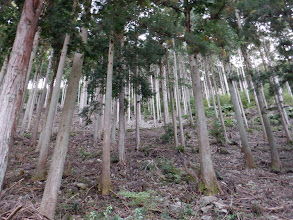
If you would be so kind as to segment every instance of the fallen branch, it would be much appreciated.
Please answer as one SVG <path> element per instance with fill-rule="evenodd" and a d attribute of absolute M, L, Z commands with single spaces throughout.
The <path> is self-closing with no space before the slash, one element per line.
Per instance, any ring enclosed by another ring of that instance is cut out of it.
<path fill-rule="evenodd" d="M 23 206 L 21 205 L 16 208 L 14 210 L 7 218 L 2 218 L 5 220 L 7 220 L 12 219 L 15 214 L 22 209 Z"/>

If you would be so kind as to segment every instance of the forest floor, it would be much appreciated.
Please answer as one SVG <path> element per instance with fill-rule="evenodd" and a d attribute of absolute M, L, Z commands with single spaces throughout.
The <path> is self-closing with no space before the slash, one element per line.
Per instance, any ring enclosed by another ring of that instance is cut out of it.
<path fill-rule="evenodd" d="M 110 196 L 102 196 L 98 185 L 101 172 L 101 165 L 102 143 L 94 145 L 92 141 L 92 125 L 80 126 L 77 114 L 72 127 L 69 145 L 69 150 L 58 201 L 55 219 L 200 219 L 293 219 L 293 146 L 287 144 L 279 125 L 274 127 L 274 133 L 278 146 L 283 168 L 281 173 L 277 174 L 270 172 L 270 153 L 268 144 L 263 140 L 259 126 L 250 127 L 248 135 L 258 169 L 245 170 L 243 156 L 239 143 L 239 136 L 235 124 L 228 128 L 228 135 L 232 144 L 221 144 L 214 137 L 210 138 L 213 162 L 223 192 L 213 197 L 208 197 L 201 194 L 197 189 L 197 184 L 194 178 L 189 174 L 199 169 L 199 159 L 196 132 L 194 127 L 186 125 L 185 130 L 187 145 L 185 149 L 181 147 L 175 149 L 172 143 L 167 143 L 167 139 L 172 141 L 172 136 L 168 134 L 164 136 L 165 132 L 163 128 L 141 129 L 141 150 L 135 150 L 135 129 L 127 129 L 126 136 L 126 164 L 118 164 L 117 144 L 113 144 L 111 160 L 111 174 L 112 188 Z M 46 219 L 39 214 L 38 210 L 46 181 L 32 181 L 31 177 L 35 168 L 38 155 L 29 144 L 30 133 L 26 133 L 23 137 L 16 136 L 14 145 L 11 149 L 4 190 L 0 195 L 0 219 Z M 55 133 L 52 142 L 50 152 L 52 153 L 56 137 Z M 183 167 L 186 160 L 187 167 Z M 209 130 L 213 129 L 209 125 Z"/>

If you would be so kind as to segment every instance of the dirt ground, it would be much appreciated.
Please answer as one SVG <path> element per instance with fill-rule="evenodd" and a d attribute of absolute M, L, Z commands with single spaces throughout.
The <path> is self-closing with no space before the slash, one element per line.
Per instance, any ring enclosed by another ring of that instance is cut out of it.
<path fill-rule="evenodd" d="M 275 125 L 274 132 L 283 167 L 282 173 L 277 174 L 270 172 L 270 153 L 268 144 L 263 140 L 259 126 L 250 126 L 249 139 L 258 169 L 245 170 L 243 157 L 236 125 L 228 128 L 228 135 L 232 144 L 221 145 L 211 136 L 211 147 L 214 166 L 223 192 L 213 197 L 206 197 L 197 190 L 197 184 L 194 178 L 188 174 L 199 168 L 199 159 L 196 132 L 196 128 L 188 125 L 185 126 L 185 133 L 188 147 L 175 149 L 172 143 L 165 143 L 167 139 L 173 139 L 169 136 L 161 137 L 165 132 L 163 128 L 141 129 L 141 151 L 135 150 L 135 129 L 127 129 L 126 136 L 126 164 L 118 164 L 117 144 L 113 144 L 111 163 L 111 172 L 112 190 L 110 196 L 102 196 L 100 192 L 99 183 L 101 172 L 101 164 L 102 142 L 94 145 L 92 141 L 92 125 L 80 126 L 77 114 L 74 119 L 69 145 L 69 150 L 56 211 L 56 219 L 228 219 L 293 219 L 293 146 L 288 144 L 282 132 Z M 38 211 L 46 180 L 40 181 L 32 181 L 31 177 L 35 168 L 38 155 L 29 144 L 30 133 L 26 133 L 23 137 L 16 136 L 14 145 L 11 149 L 9 163 L 3 192 L 0 195 L 0 219 L 45 219 Z M 55 142 L 56 134 L 54 134 L 50 150 L 51 154 Z M 184 168 L 184 160 L 188 166 Z"/>

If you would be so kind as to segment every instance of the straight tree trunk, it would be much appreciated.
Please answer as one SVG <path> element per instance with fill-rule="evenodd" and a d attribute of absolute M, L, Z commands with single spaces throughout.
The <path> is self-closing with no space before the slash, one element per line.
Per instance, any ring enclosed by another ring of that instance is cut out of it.
<path fill-rule="evenodd" d="M 21 126 L 21 135 L 23 135 L 23 133 L 24 133 L 27 121 L 31 109 L 34 96 L 34 84 L 36 80 L 38 74 L 39 66 L 40 65 L 37 65 L 34 75 L 34 77 L 32 81 L 32 87 L 29 92 L 29 97 L 28 101 L 26 105 L 26 109 L 24 115 Z"/>
<path fill-rule="evenodd" d="M 141 114 L 140 116 L 141 111 L 140 106 L 141 108 L 140 103 L 140 95 L 138 93 L 139 88 L 135 88 L 135 96 L 136 98 L 135 103 L 136 109 L 135 107 L 136 112 L 135 110 L 136 122 L 136 150 L 139 150 L 140 148 L 140 122 Z M 136 69 L 136 75 L 137 77 L 139 73 L 138 72 L 138 66 Z M 157 104 L 157 108 L 158 110 L 158 106 Z M 159 117 L 159 114 L 158 115 Z"/>
<path fill-rule="evenodd" d="M 104 134 L 103 143 L 102 164 L 102 175 L 101 179 L 102 195 L 109 195 L 110 191 L 111 184 L 110 175 L 110 162 L 111 136 L 111 111 L 112 89 L 113 68 L 114 52 L 114 42 L 111 36 L 109 43 L 109 50 L 108 59 L 106 89 L 105 105 L 104 118 Z"/>
<path fill-rule="evenodd" d="M 116 139 L 115 141 L 116 136 L 116 132 L 117 118 L 118 111 L 117 107 L 118 107 L 117 99 L 113 99 L 113 120 L 111 134 L 111 142 L 112 144 L 115 143 Z"/>
<path fill-rule="evenodd" d="M 272 171 L 275 172 L 280 172 L 282 167 L 276 143 L 273 134 L 270 123 L 262 98 L 260 91 L 258 87 L 256 87 L 255 92 L 256 90 L 256 95 L 258 100 L 262 118 L 264 123 L 265 130 L 267 135 L 268 141 L 270 147 L 271 155 L 271 163 Z M 252 72 L 252 67 L 245 48 L 242 45 L 241 50 L 245 63 L 246 67 L 248 71 L 248 76 L 252 84 L 251 78 Z"/>
<path fill-rule="evenodd" d="M 101 122 L 103 106 L 102 103 L 103 99 L 103 95 L 100 90 L 101 89 L 97 89 L 99 90 L 98 92 L 97 99 L 98 105 L 97 103 L 98 109 L 95 110 L 94 117 L 95 117 L 94 124 L 93 140 L 95 144 L 96 144 L 98 140 L 101 140 L 101 126 L 102 126 Z"/>
<path fill-rule="evenodd" d="M 48 156 L 50 139 L 51 137 L 54 118 L 57 105 L 60 92 L 60 87 L 66 59 L 69 41 L 70 39 L 70 35 L 66 33 L 58 67 L 58 69 L 56 77 L 55 85 L 53 89 L 47 117 L 45 125 L 41 133 L 38 144 L 37 149 L 40 149 L 40 152 L 35 173 L 33 177 L 35 179 L 40 179 L 44 178 L 46 169 L 46 165 Z"/>
<path fill-rule="evenodd" d="M 221 124 L 223 131 L 225 142 L 228 143 L 229 141 L 227 133 L 223 115 L 220 101 L 219 97 L 217 84 L 215 78 L 214 74 L 212 72 L 212 82 L 214 86 L 215 90 L 216 99 L 219 113 L 219 116 Z M 209 62 L 209 66 L 211 69 L 211 67 Z"/>
<path fill-rule="evenodd" d="M 157 127 L 156 113 L 155 108 L 155 98 L 153 94 L 151 100 L 152 110 L 153 114 L 154 126 Z M 153 84 L 154 86 L 153 82 L 153 78 L 151 74 L 150 79 L 150 81 L 152 93 L 154 93 L 154 89 L 153 86 L 154 88 Z"/>
<path fill-rule="evenodd" d="M 38 87 L 39 77 L 40 79 L 39 75 L 41 74 L 41 71 L 38 75 L 33 88 L 33 97 L 32 102 L 30 107 L 30 111 L 29 113 L 27 126 L 26 130 L 29 131 L 31 126 L 32 116 L 33 118 L 33 113 L 35 108 L 35 104 L 37 100 L 38 96 Z"/>
<path fill-rule="evenodd" d="M 243 119 L 241 115 L 241 111 L 239 103 L 235 89 L 234 85 L 233 87 L 233 82 L 231 78 L 231 74 L 232 74 L 228 63 L 225 64 L 225 69 L 228 74 L 227 74 L 229 77 L 228 81 L 229 89 L 236 117 L 238 129 L 240 134 L 240 139 L 242 144 L 242 148 L 244 155 L 245 163 L 245 167 L 249 169 L 257 167 L 256 166 L 253 156 L 251 152 L 250 146 L 248 140 L 247 134 L 244 126 Z"/>
<path fill-rule="evenodd" d="M 0 112 L 0 173 L 0 191 L 2 188 L 8 160 L 9 142 L 11 136 L 12 128 L 15 121 L 17 112 L 20 106 L 20 101 L 22 97 L 26 78 L 26 73 L 28 68 L 30 56 L 33 44 L 33 39 L 36 32 L 38 19 L 42 10 L 43 1 L 37 0 L 33 1 L 25 0 L 20 20 L 18 25 L 14 42 L 7 67 L 6 75 L 2 83 L 0 91 L 0 101 L 1 105 Z"/>
<path fill-rule="evenodd" d="M 236 95 L 236 97 L 238 101 L 240 108 L 244 123 L 246 129 L 248 129 L 248 124 L 247 120 L 243 106 L 241 98 L 239 92 L 237 85 L 235 81 L 232 82 Z"/>
<path fill-rule="evenodd" d="M 199 147 L 200 169 L 200 177 L 201 179 L 199 185 L 199 190 L 208 195 L 211 195 L 219 192 L 217 180 L 213 166 L 210 147 L 209 142 L 208 132 L 205 113 L 202 92 L 200 76 L 197 61 L 197 54 L 191 54 L 190 56 L 191 78 L 192 76 L 193 91 L 195 96 L 196 116 L 197 128 L 197 132 Z"/>
<path fill-rule="evenodd" d="M 120 92 L 119 97 L 119 133 L 118 148 L 119 162 L 124 163 L 125 163 L 125 103 L 124 105 L 125 99 L 125 90 L 124 86 L 123 86 Z"/>
<path fill-rule="evenodd" d="M 80 78 L 82 74 L 83 54 L 79 53 L 75 53 L 70 77 L 69 79 L 67 95 L 65 101 L 64 107 L 61 116 L 59 129 L 57 135 L 56 142 L 52 158 L 52 160 L 45 187 L 42 199 L 40 208 L 40 212 L 51 219 L 53 219 L 57 202 L 58 192 L 60 188 L 64 167 L 65 162 L 68 148 L 68 144 L 70 132 L 70 127 L 72 123 L 72 117 L 73 117 L 75 101 L 77 97 L 77 92 Z M 82 37 L 84 42 L 86 42 L 88 32 L 86 28 L 82 28 Z"/>
<path fill-rule="evenodd" d="M 31 52 L 29 64 L 28 69 L 26 73 L 26 78 L 24 90 L 24 95 L 22 99 L 22 103 L 21 105 L 22 107 L 25 101 L 27 91 L 28 87 L 29 80 L 30 78 L 30 74 L 32 69 L 33 63 L 35 59 L 39 44 L 40 38 L 40 31 L 37 31 L 35 34 L 33 43 L 33 47 Z"/>
<path fill-rule="evenodd" d="M 164 70 L 161 62 L 160 64 L 160 71 L 162 79 L 161 81 L 162 85 L 162 91 L 163 101 L 164 117 L 164 124 L 166 128 L 169 123 L 170 119 L 169 120 L 169 116 L 168 99 L 167 94 L 166 77 L 166 70 L 164 66 Z"/>
<path fill-rule="evenodd" d="M 207 85 L 210 92 L 210 97 L 211 95 L 214 110 L 216 118 L 217 119 L 219 118 L 215 100 L 214 94 L 213 90 L 214 92 L 213 86 L 212 86 L 209 74 L 210 74 L 207 61 L 207 59 L 205 56 L 204 60 L 205 72 L 205 76 L 207 80 L 205 81 L 207 81 Z"/>
<path fill-rule="evenodd" d="M 183 124 L 182 119 L 181 104 L 179 94 L 178 74 L 177 71 L 177 60 L 175 51 L 173 51 L 174 65 L 174 71 L 175 85 L 176 95 L 178 95 L 174 98 L 178 101 L 177 102 L 178 105 L 176 106 L 178 114 L 179 123 L 180 137 L 180 142 L 183 147 L 185 147 L 186 146 L 184 132 Z M 174 40 L 173 38 L 173 46 L 175 50 L 175 45 Z"/>
<path fill-rule="evenodd" d="M 46 74 L 44 82 L 44 86 L 40 97 L 40 102 L 39 100 L 37 108 L 36 113 L 37 111 L 36 117 L 32 134 L 30 141 L 30 146 L 35 146 L 37 143 L 37 135 L 40 121 L 42 113 L 42 111 L 46 95 L 47 88 L 46 88 L 48 80 L 48 77 L 51 70 L 52 64 L 53 55 L 53 51 L 52 49 L 51 55 L 49 59 L 49 63 L 48 65 Z"/>
<path fill-rule="evenodd" d="M 179 143 L 177 133 L 177 126 L 176 113 L 174 105 L 174 100 L 173 91 L 170 81 L 169 63 L 168 59 L 169 60 L 168 56 L 169 54 L 167 49 L 166 54 L 166 78 L 167 84 L 169 88 L 170 102 L 172 114 L 172 122 L 173 126 L 174 142 L 176 149 L 179 145 Z"/>

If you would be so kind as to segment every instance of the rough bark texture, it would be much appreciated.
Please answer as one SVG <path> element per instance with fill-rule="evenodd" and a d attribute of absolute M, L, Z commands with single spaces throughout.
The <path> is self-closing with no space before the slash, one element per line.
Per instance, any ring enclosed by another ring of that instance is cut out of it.
<path fill-rule="evenodd" d="M 210 148 L 206 119 L 203 101 L 200 76 L 197 61 L 197 56 L 193 53 L 190 57 L 191 74 L 193 87 L 193 91 L 195 96 L 196 114 L 197 129 L 197 133 L 199 146 L 200 168 L 201 181 L 199 185 L 199 189 L 206 194 L 211 195 L 219 192 L 218 184 L 213 166 Z"/>
<path fill-rule="evenodd" d="M 16 35 L 7 68 L 6 75 L 2 84 L 0 92 L 0 101 L 1 105 L 0 112 L 0 161 L 0 191 L 2 188 L 5 172 L 7 167 L 7 163 L 9 147 L 9 141 L 14 120 L 20 104 L 19 97 L 21 98 L 23 93 L 27 70 L 33 43 L 33 39 L 37 28 L 37 22 L 41 12 L 43 4 L 43 1 L 37 0 L 33 1 L 27 0 L 24 3 L 22 14 L 18 25 Z"/>
<path fill-rule="evenodd" d="M 56 143 L 49 172 L 48 175 L 42 200 L 40 208 L 40 212 L 51 219 L 53 219 L 57 202 L 58 192 L 60 188 L 64 167 L 67 152 L 68 148 L 68 144 L 70 132 L 70 128 L 72 121 L 74 110 L 75 101 L 77 97 L 77 92 L 80 78 L 82 73 L 83 57 L 82 53 L 75 53 L 71 73 L 69 80 L 67 93 L 64 106 L 61 117 L 59 129 L 57 134 Z M 82 28 L 82 36 L 84 41 L 86 41 L 87 35 L 87 29 Z"/>
<path fill-rule="evenodd" d="M 8 55 L 6 56 L 1 68 L 0 75 L 0 87 L 1 89 L 1 85 L 5 75 L 7 68 L 9 58 Z"/>
<path fill-rule="evenodd" d="M 102 195 L 109 195 L 110 191 L 111 184 L 110 175 L 110 160 L 111 138 L 110 140 L 111 132 L 111 111 L 112 89 L 113 68 L 114 50 L 114 42 L 112 38 L 111 37 L 109 44 L 108 64 L 107 71 L 107 76 L 106 93 L 105 102 L 104 123 L 104 136 L 103 143 L 102 164 L 102 175 L 101 179 Z"/>

